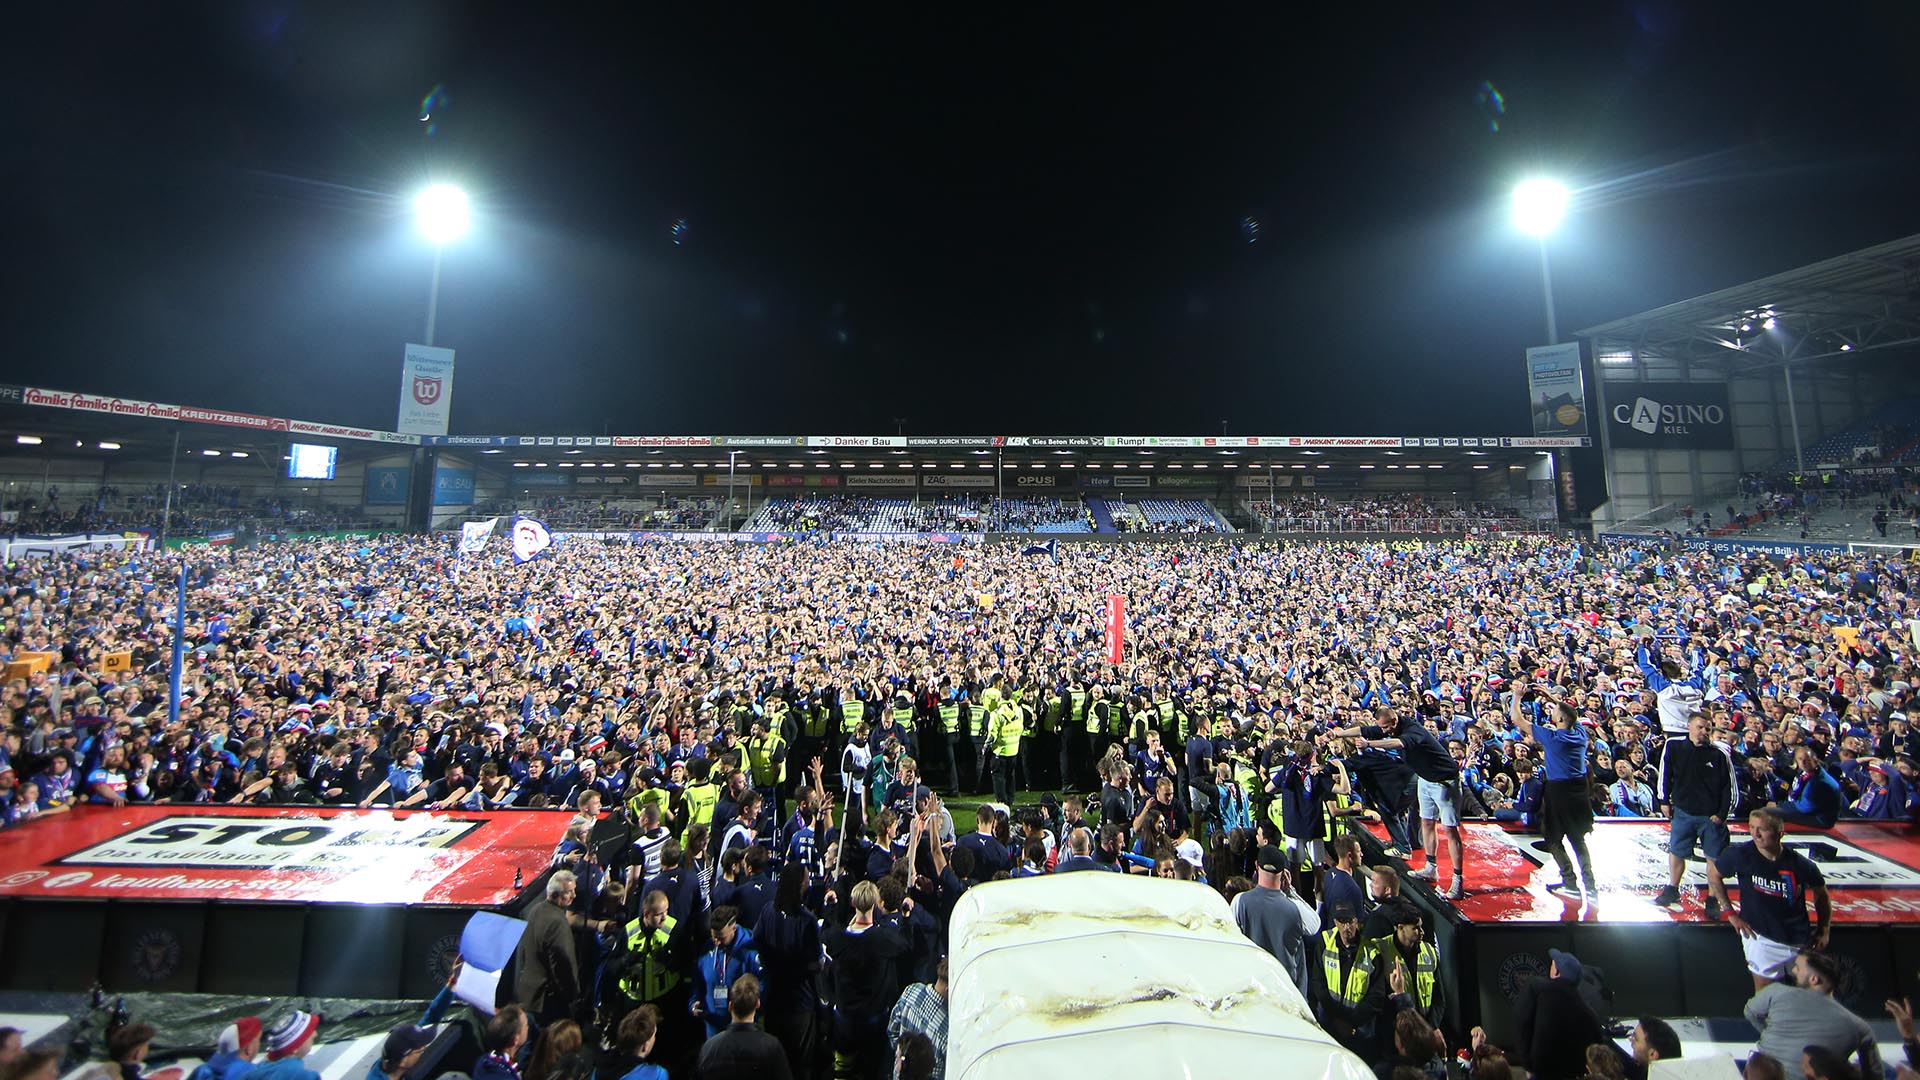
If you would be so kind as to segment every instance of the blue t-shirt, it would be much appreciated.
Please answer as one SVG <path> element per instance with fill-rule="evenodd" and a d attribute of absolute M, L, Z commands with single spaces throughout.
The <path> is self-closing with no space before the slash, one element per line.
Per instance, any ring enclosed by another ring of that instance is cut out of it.
<path fill-rule="evenodd" d="M 1811 927 L 1806 908 L 1806 890 L 1825 885 L 1823 874 L 1812 861 L 1790 847 L 1784 848 L 1778 862 L 1767 860 L 1750 840 L 1728 846 L 1715 861 L 1722 875 L 1738 880 L 1740 913 L 1758 934 L 1775 942 L 1792 946 L 1804 946 L 1811 938 Z"/>
<path fill-rule="evenodd" d="M 1561 729 L 1543 720 L 1536 720 L 1531 726 L 1532 735 L 1541 744 L 1545 778 L 1552 781 L 1583 780 L 1587 777 L 1587 761 L 1588 739 L 1586 732 L 1577 724 L 1571 729 Z"/>

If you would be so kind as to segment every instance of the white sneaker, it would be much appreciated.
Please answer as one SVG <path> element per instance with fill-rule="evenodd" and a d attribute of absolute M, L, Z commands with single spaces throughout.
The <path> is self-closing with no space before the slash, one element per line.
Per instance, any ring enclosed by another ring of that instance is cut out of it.
<path fill-rule="evenodd" d="M 1450 887 L 1442 894 L 1444 899 L 1453 900 L 1458 900 L 1463 898 L 1465 894 L 1462 877 L 1456 876 L 1452 878 Z"/>
<path fill-rule="evenodd" d="M 1407 878 L 1428 882 L 1437 881 L 1437 869 L 1430 863 L 1420 869 L 1408 872 Z"/>

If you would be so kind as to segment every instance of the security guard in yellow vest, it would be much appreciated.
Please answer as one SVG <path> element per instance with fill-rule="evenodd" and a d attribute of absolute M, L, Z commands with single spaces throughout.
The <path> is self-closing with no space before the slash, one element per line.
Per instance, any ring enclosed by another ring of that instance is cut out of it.
<path fill-rule="evenodd" d="M 986 688 L 980 692 L 977 705 L 972 710 L 972 728 L 970 733 L 975 761 L 974 780 L 974 794 L 985 794 L 988 789 L 990 768 L 993 756 L 987 733 L 993 717 L 1006 697 L 1003 674 L 996 672 L 990 676 Z"/>
<path fill-rule="evenodd" d="M 866 718 L 867 704 L 849 691 L 842 694 L 839 705 L 840 715 L 840 730 L 843 740 L 851 736 L 853 732 Z"/>
<path fill-rule="evenodd" d="M 966 738 L 968 706 L 963 693 L 948 688 L 937 709 L 948 793 L 950 797 L 958 797 L 960 793 L 959 776 L 955 751 L 956 745 Z"/>
<path fill-rule="evenodd" d="M 1010 700 L 1003 698 L 988 718 L 987 741 L 993 757 L 993 789 L 997 800 L 1011 807 L 1015 790 L 1013 771 L 1016 766 L 1023 739 L 1025 718 L 1022 708 Z"/>
<path fill-rule="evenodd" d="M 683 932 L 676 935 L 677 921 L 669 913 L 669 903 L 665 893 L 657 890 L 645 896 L 639 917 L 626 924 L 626 953 L 618 958 L 617 988 L 629 1004 L 614 1008 L 615 1015 L 622 1015 L 638 1004 L 655 1004 L 667 1016 L 676 1016 L 687 1009 L 688 990 L 681 972 L 687 959 L 682 953 L 689 935 Z"/>
<path fill-rule="evenodd" d="M 1111 741 L 1109 733 L 1111 729 L 1110 711 L 1112 704 L 1106 700 L 1106 692 L 1102 685 L 1097 684 L 1088 689 L 1088 698 L 1084 711 L 1084 720 L 1086 732 L 1089 769 L 1097 769 Z"/>
<path fill-rule="evenodd" d="M 777 729 L 772 728 L 767 717 L 758 717 L 753 720 L 752 733 L 745 746 L 751 781 L 755 790 L 772 803 L 775 809 L 774 821 L 783 825 L 786 819 L 784 802 L 787 774 L 787 746 Z"/>
<path fill-rule="evenodd" d="M 1374 950 L 1362 935 L 1363 919 L 1350 903 L 1342 901 L 1329 913 L 1333 926 L 1320 935 L 1319 964 L 1311 968 L 1311 998 L 1324 1028 L 1346 1047 L 1369 1061 L 1374 1055 L 1369 990 L 1374 964 Z"/>
<path fill-rule="evenodd" d="M 682 829 L 680 839 L 683 846 L 687 843 L 687 832 L 694 824 L 704 824 L 711 828 L 715 809 L 719 796 L 719 787 L 710 780 L 713 761 L 703 756 L 690 759 L 687 766 L 689 780 L 683 789 L 682 795 L 687 809 L 686 828 Z"/>
<path fill-rule="evenodd" d="M 1421 913 L 1412 903 L 1403 900 L 1396 902 L 1395 933 L 1371 943 L 1374 954 L 1374 968 L 1370 993 L 1376 1006 L 1375 1014 L 1388 1022 L 1395 1013 L 1394 997 L 1404 993 L 1406 1001 L 1436 1028 L 1442 1027 L 1445 1014 L 1444 988 L 1439 978 L 1437 950 L 1433 944 L 1424 940 L 1424 927 Z M 1393 989 L 1395 981 L 1400 982 L 1400 989 Z"/>

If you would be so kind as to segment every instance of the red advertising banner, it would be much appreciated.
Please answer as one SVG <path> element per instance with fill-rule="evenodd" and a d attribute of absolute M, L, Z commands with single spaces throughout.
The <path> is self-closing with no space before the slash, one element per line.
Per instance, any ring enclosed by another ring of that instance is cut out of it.
<path fill-rule="evenodd" d="M 1125 597 L 1120 594 L 1109 594 L 1107 602 L 1106 631 L 1109 663 L 1117 665 L 1122 662 L 1124 643 L 1125 609 Z"/>
<path fill-rule="evenodd" d="M 130 806 L 82 806 L 70 813 L 38 820 L 0 835 L 0 895 L 53 899 L 244 900 L 302 903 L 413 904 L 494 906 L 516 896 L 515 876 L 528 883 L 545 869 L 570 815 L 541 812 L 399 812 L 318 807 Z"/>

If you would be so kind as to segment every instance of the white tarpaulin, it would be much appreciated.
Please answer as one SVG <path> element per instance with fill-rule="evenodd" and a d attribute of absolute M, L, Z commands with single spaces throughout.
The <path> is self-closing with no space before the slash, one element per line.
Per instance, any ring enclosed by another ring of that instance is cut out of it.
<path fill-rule="evenodd" d="M 1255 1061 L 1262 1071 L 1295 1080 L 1372 1080 L 1374 1072 L 1315 1024 L 1304 997 L 1275 959 L 1239 933 L 1222 898 L 1207 886 L 1120 874 L 1080 873 L 989 883 L 967 891 L 956 905 L 951 925 L 948 1080 L 1038 1080 L 1066 1076 L 1126 1076 L 1129 1080 L 1240 1075 Z"/>

